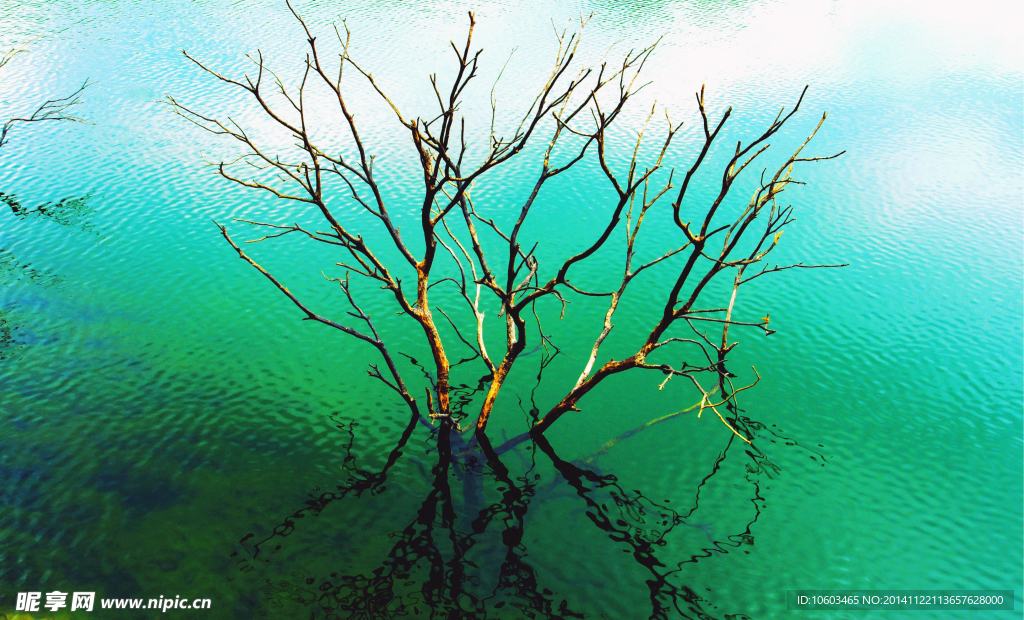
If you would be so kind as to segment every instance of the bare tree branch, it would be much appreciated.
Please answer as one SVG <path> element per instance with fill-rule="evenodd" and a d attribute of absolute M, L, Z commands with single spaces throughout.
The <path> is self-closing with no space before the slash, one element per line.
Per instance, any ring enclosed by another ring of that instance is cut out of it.
<path fill-rule="evenodd" d="M 26 116 L 14 116 L 5 121 L 0 128 L 0 148 L 9 142 L 9 135 L 16 125 L 36 123 L 50 121 L 67 121 L 81 123 L 88 123 L 85 119 L 74 115 L 69 111 L 75 106 L 80 105 L 84 90 L 91 84 L 87 78 L 75 91 L 64 97 L 47 99 L 32 112 Z M 24 48 L 14 48 L 0 56 L 0 68 L 5 67 L 17 54 L 28 51 Z"/>
<path fill-rule="evenodd" d="M 485 148 L 469 151 L 473 126 L 459 110 L 480 68 L 482 50 L 474 47 L 475 15 L 469 12 L 465 40 L 451 41 L 451 82 L 427 75 L 432 101 L 422 116 L 403 111 L 374 74 L 350 55 L 352 35 L 345 23 L 335 28 L 337 56 L 327 54 L 297 10 L 288 5 L 309 47 L 292 88 L 272 69 L 260 50 L 251 56 L 255 74 L 229 78 L 185 53 L 198 68 L 230 88 L 241 89 L 276 128 L 290 135 L 293 145 L 279 154 L 228 116 L 202 113 L 169 96 L 168 105 L 183 118 L 211 133 L 232 138 L 245 151 L 239 158 L 214 164 L 225 180 L 310 209 L 329 224 L 323 231 L 295 224 L 240 220 L 267 232 L 250 243 L 285 237 L 310 239 L 345 254 L 336 264 L 377 282 L 393 296 L 400 312 L 420 325 L 434 365 L 426 371 L 429 417 L 441 418 L 449 430 L 471 415 L 465 408 L 480 406 L 473 427 L 481 439 L 507 379 L 520 358 L 553 344 L 544 330 L 537 305 L 550 297 L 564 316 L 573 296 L 609 302 L 576 381 L 529 431 L 537 438 L 610 376 L 636 368 L 664 373 L 661 388 L 674 377 L 686 377 L 700 397 L 698 417 L 708 408 L 741 440 L 751 442 L 719 409 L 735 413 L 737 395 L 760 381 L 735 389 L 726 363 L 735 344 L 728 338 L 748 327 L 770 336 L 768 313 L 759 321 L 744 318 L 737 294 L 742 285 L 764 274 L 793 269 L 843 266 L 797 264 L 769 267 L 766 261 L 792 220 L 793 206 L 781 206 L 776 199 L 789 186 L 803 184 L 793 176 L 796 167 L 838 157 L 801 155 L 828 115 L 772 173 L 764 168 L 750 200 L 737 202 L 731 197 L 738 177 L 772 155 L 769 140 L 780 134 L 805 100 L 806 87 L 790 110 L 783 108 L 764 130 L 729 151 L 710 201 L 698 207 L 688 195 L 733 113 L 728 107 L 715 123 L 710 120 L 703 86 L 695 97 L 704 138 L 670 206 L 661 200 L 676 188 L 669 158 L 682 123 L 652 123 L 659 106 L 653 104 L 629 145 L 619 145 L 617 128 L 626 108 L 644 87 L 640 74 L 658 44 L 627 52 L 621 59 L 587 66 L 579 61 L 583 18 L 578 32 L 556 31 L 557 50 L 531 102 L 517 114 L 514 126 L 503 130 L 497 121 L 498 98 L 492 85 Z M 554 178 L 586 161 L 613 195 L 591 237 L 573 235 L 559 246 L 566 257 L 542 266 L 542 239 L 525 239 L 532 213 L 539 209 Z M 348 101 L 349 81 L 362 81 L 397 120 L 418 163 L 419 193 L 414 216 L 390 209 L 374 168 L 376 160 Z M 667 293 L 656 304 L 643 338 L 625 358 L 598 361 L 625 294 L 641 274 L 666 284 Z M 536 158 L 525 196 L 507 218 L 484 216 L 476 184 L 524 153 Z M 372 365 L 370 373 L 416 406 L 371 321 L 354 303 L 346 277 L 337 281 L 369 334 L 317 315 L 239 249 L 221 226 L 222 235 L 241 257 L 262 273 L 304 313 L 306 317 L 374 344 L 389 365 L 387 377 Z M 607 248 L 624 251 L 617 284 L 570 282 L 570 271 Z M 385 239 L 402 258 L 394 271 L 371 249 L 348 212 L 333 207 L 342 200 L 384 225 Z M 480 357 L 489 372 L 479 383 L 479 398 L 452 397 L 452 372 L 456 365 Z M 640 232 L 655 209 L 673 222 L 659 255 L 640 262 Z M 432 312 L 438 311 L 475 356 L 452 365 Z M 731 298 L 720 308 L 697 303 L 723 271 L 732 275 Z M 454 287 L 474 318 L 473 324 L 460 324 L 460 315 L 430 296 L 435 286 L 445 300 Z M 335 126 L 306 107 L 316 92 L 327 95 L 341 116 Z M 493 310 L 504 321 L 501 347 L 486 341 L 485 316 Z M 344 136 L 349 146 L 327 148 L 313 134 Z M 418 247 L 407 245 L 400 226 L 413 226 Z M 399 271 L 415 278 L 415 293 L 403 287 Z M 658 360 L 668 355 L 683 356 L 681 363 Z M 693 337 L 678 336 L 676 328 L 689 329 Z M 721 338 L 705 331 L 722 326 Z"/>

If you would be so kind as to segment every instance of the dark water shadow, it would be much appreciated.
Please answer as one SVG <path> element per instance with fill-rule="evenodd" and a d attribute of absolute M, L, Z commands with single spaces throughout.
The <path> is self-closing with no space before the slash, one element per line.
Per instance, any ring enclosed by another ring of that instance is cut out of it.
<path fill-rule="evenodd" d="M 17 195 L 0 192 L 0 202 L 7 206 L 15 219 L 28 220 L 46 220 L 51 221 L 61 226 L 75 229 L 99 236 L 102 236 L 90 219 L 95 215 L 95 208 L 90 204 L 91 194 L 80 196 L 69 196 L 54 202 L 47 202 L 31 207 L 22 204 Z"/>
<path fill-rule="evenodd" d="M 66 277 L 48 268 L 36 266 L 17 257 L 10 248 L 0 247 L 0 286 L 8 287 L 7 294 L 0 298 L 0 360 L 6 360 L 26 345 L 50 342 L 54 339 L 33 334 L 29 331 L 22 315 L 35 306 L 46 303 L 45 299 L 19 291 L 13 286 L 21 283 L 60 291 L 67 283 Z M 96 211 L 89 202 L 93 194 L 66 197 L 55 202 L 47 202 L 31 207 L 25 206 L 16 195 L 0 192 L 0 203 L 8 208 L 14 220 L 46 220 L 74 231 L 102 238 L 102 232 L 93 225 L 92 218 Z"/>

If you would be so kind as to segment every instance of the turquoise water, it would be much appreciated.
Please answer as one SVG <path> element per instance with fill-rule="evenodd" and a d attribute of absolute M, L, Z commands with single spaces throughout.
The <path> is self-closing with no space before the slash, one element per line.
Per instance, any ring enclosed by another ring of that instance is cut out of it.
<path fill-rule="evenodd" d="M 777 261 L 843 262 L 848 268 L 775 274 L 741 291 L 736 312 L 750 320 L 771 312 L 772 337 L 741 332 L 734 367 L 746 382 L 752 364 L 764 379 L 741 400 L 755 453 L 709 414 L 676 416 L 593 456 L 609 439 L 698 401 L 691 387 L 634 371 L 607 381 L 547 433 L 550 445 L 527 443 L 501 456 L 508 474 L 462 458 L 439 470 L 435 431 L 414 423 L 396 396 L 363 372 L 377 357 L 370 347 L 310 322 L 226 246 L 210 219 L 229 224 L 239 239 L 256 237 L 231 217 L 315 222 L 310 213 L 220 180 L 203 160 L 237 155 L 236 146 L 189 126 L 160 103 L 165 94 L 265 132 L 267 125 L 244 98 L 203 75 L 179 53 L 183 48 L 226 73 L 248 71 L 245 55 L 259 48 L 290 85 L 300 78 L 303 38 L 283 4 L 276 2 L 13 2 L 0 6 L 0 49 L 32 41 L 0 74 L 0 117 L 6 118 L 93 79 L 75 113 L 90 121 L 18 127 L 0 153 L 0 191 L 28 209 L 61 201 L 63 217 L 0 215 L 0 612 L 12 615 L 17 591 L 96 591 L 100 597 L 210 597 L 211 610 L 167 614 L 203 618 L 536 617 L 862 617 L 863 612 L 787 612 L 786 591 L 798 589 L 1014 589 L 1015 611 L 935 613 L 932 617 L 1022 617 L 1024 372 L 1022 23 L 1019 5 L 820 1 L 765 2 L 303 3 L 298 7 L 326 43 L 331 22 L 345 16 L 354 34 L 354 53 L 406 110 L 430 110 L 429 72 L 451 79 L 448 40 L 463 37 L 466 9 L 475 9 L 484 68 L 466 111 L 473 120 L 487 115 L 490 84 L 515 48 L 496 93 L 502 112 L 526 105 L 555 45 L 552 26 L 591 12 L 583 51 L 593 61 L 663 39 L 643 72 L 651 82 L 621 118 L 616 162 L 654 101 L 685 124 L 666 160 L 684 170 L 700 148 L 694 93 L 705 83 L 711 116 L 734 109 L 723 147 L 762 128 L 809 83 L 801 112 L 776 140 L 773 163 L 807 134 L 825 109 L 831 115 L 814 143 L 814 154 L 848 153 L 799 172 L 806 184 L 786 192 L 799 220 L 786 228 Z M 604 316 L 604 303 L 574 298 L 562 320 L 555 304 L 540 309 L 560 355 L 534 352 L 520 361 L 495 409 L 488 433 L 498 441 L 526 430 L 531 409 L 548 410 L 577 378 Z M 542 269 L 599 230 L 609 194 L 590 161 L 546 192 L 523 233 L 539 245 Z M 345 319 L 343 299 L 318 273 L 339 274 L 331 253 L 287 239 L 251 246 L 251 253 L 312 305 Z M 412 231 L 417 185 L 407 138 L 367 92 L 353 94 L 392 201 Z M 666 284 L 655 276 L 627 294 L 601 356 L 623 356 L 645 334 Z M 373 285 L 353 287 L 392 350 L 428 361 L 422 337 Z M 528 190 L 530 168 L 518 165 L 479 190 L 481 208 L 501 222 L 512 222 Z M 575 277 L 598 289 L 612 285 L 622 255 L 603 251 Z M 649 222 L 647 256 L 673 241 L 666 218 Z M 458 367 L 454 380 L 473 388 L 484 370 L 478 361 Z M 402 372 L 417 397 L 429 382 L 402 356 Z M 70 613 L 55 616 L 153 617 L 125 610 Z M 700 178 L 695 199 L 712 195 L 711 172 Z M 367 240 L 382 245 L 384 231 L 366 228 Z"/>

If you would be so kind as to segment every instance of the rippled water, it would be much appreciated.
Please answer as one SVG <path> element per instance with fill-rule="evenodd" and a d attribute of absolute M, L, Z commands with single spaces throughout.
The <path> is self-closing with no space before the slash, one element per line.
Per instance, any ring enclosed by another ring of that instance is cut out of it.
<path fill-rule="evenodd" d="M 985 617 L 1021 617 L 1024 274 L 1021 7 L 1007 3 L 898 3 L 801 0 L 771 2 L 308 2 L 298 7 L 326 42 L 330 22 L 345 16 L 354 34 L 354 52 L 407 110 L 428 110 L 430 71 L 450 72 L 448 40 L 462 38 L 467 8 L 476 10 L 484 69 L 471 116 L 486 112 L 489 84 L 516 48 L 497 92 L 502 106 L 522 106 L 555 45 L 552 26 L 593 11 L 584 50 L 593 60 L 665 37 L 644 72 L 651 83 L 620 122 L 634 131 L 654 99 L 687 125 L 667 158 L 682 168 L 695 156 L 699 134 L 693 93 L 705 83 L 712 116 L 735 107 L 725 145 L 763 127 L 809 83 L 803 109 L 777 141 L 780 152 L 801 140 L 825 109 L 831 114 L 814 147 L 818 155 L 846 149 L 841 159 L 804 169 L 778 260 L 851 263 L 846 269 L 780 274 L 741 295 L 736 311 L 751 319 L 770 311 L 776 335 L 740 337 L 738 369 L 755 365 L 764 379 L 742 403 L 761 455 L 747 450 L 712 416 L 673 418 L 595 455 L 607 440 L 697 400 L 680 380 L 658 391 L 658 378 L 636 373 L 610 380 L 548 434 L 550 445 L 527 443 L 501 457 L 508 473 L 461 459 L 439 468 L 435 432 L 410 421 L 400 401 L 361 371 L 375 357 L 362 345 L 309 323 L 227 247 L 210 220 L 243 217 L 310 221 L 307 213 L 221 181 L 202 159 L 232 156 L 233 146 L 186 124 L 159 101 L 166 94 L 259 128 L 264 121 L 242 97 L 203 75 L 179 53 L 182 48 L 227 73 L 247 70 L 245 55 L 259 47 L 290 85 L 298 79 L 304 41 L 280 2 L 25 2 L 0 5 L 0 50 L 31 42 L 0 74 L 0 119 L 92 80 L 76 113 L 90 122 L 21 126 L 0 153 L 0 356 L 0 610 L 11 615 L 17 591 L 97 591 L 101 597 L 210 597 L 204 618 L 325 617 L 450 617 L 486 612 L 488 617 L 781 617 L 789 589 L 1014 589 L 1015 611 L 987 612 Z M 524 430 L 531 408 L 548 409 L 574 380 L 600 327 L 605 306 L 577 299 L 561 322 L 554 307 L 544 318 L 562 353 L 549 360 L 540 350 L 522 360 L 494 414 L 491 434 L 498 439 Z M 606 189 L 585 166 L 552 189 L 524 234 L 541 239 L 548 262 L 600 226 Z M 416 191 L 405 137 L 372 98 L 358 95 L 358 115 L 377 151 L 390 198 L 409 205 Z M 317 274 L 334 263 L 329 254 L 287 240 L 252 252 L 316 306 L 340 311 L 342 302 Z M 421 338 L 372 286 L 357 290 L 393 348 L 424 360 Z M 602 355 L 622 355 L 650 322 L 649 294 L 632 291 Z M 490 213 L 504 221 L 528 190 L 529 169 L 518 166 L 491 185 Z M 599 289 L 620 258 L 600 254 L 586 275 Z M 402 357 L 418 395 L 427 381 Z M 15 199 L 26 211 L 50 203 L 29 217 L 7 208 Z M 480 367 L 455 378 L 475 386 Z"/>

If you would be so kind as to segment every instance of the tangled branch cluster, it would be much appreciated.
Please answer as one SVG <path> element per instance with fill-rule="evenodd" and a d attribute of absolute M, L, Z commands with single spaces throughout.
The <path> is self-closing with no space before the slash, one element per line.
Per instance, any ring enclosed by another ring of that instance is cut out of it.
<path fill-rule="evenodd" d="M 723 206 L 737 178 L 769 148 L 768 141 L 798 112 L 806 87 L 791 111 L 781 110 L 765 131 L 746 144 L 738 143 L 723 169 L 717 195 L 702 209 L 690 205 L 686 194 L 733 111 L 730 107 L 716 123 L 708 118 L 703 87 L 696 97 L 704 134 L 701 149 L 676 191 L 673 170 L 664 175 L 664 159 L 682 125 L 669 120 L 652 158 L 641 157 L 654 107 L 638 133 L 625 173 L 614 171 L 609 156 L 609 130 L 641 87 L 637 79 L 655 46 L 629 53 L 619 63 L 577 68 L 580 34 L 558 33 L 558 51 L 544 83 L 509 138 L 495 132 L 496 104 L 492 89 L 490 129 L 483 158 L 470 157 L 466 119 L 458 110 L 467 87 L 477 76 L 481 50 L 471 51 L 476 17 L 470 12 L 465 45 L 452 44 L 456 62 L 453 84 L 444 89 L 434 74 L 430 80 L 438 113 L 429 119 L 405 115 L 369 72 L 350 55 L 351 31 L 334 27 L 340 49 L 336 65 L 327 61 L 308 25 L 289 4 L 309 43 L 300 86 L 290 90 L 268 67 L 261 52 L 251 58 L 257 72 L 235 80 L 184 54 L 209 75 L 248 94 L 271 121 L 294 138 L 297 149 L 286 159 L 262 146 L 238 122 L 199 112 L 171 97 L 168 102 L 178 114 L 211 133 L 235 138 L 246 150 L 241 158 L 216 164 L 221 176 L 239 185 L 264 191 L 280 199 L 308 205 L 324 217 L 326 230 L 314 230 L 295 224 L 239 220 L 268 232 L 254 242 L 294 234 L 338 248 L 345 255 L 337 264 L 350 272 L 378 283 L 422 330 L 433 357 L 433 385 L 427 389 L 427 411 L 423 414 L 371 319 L 353 299 L 348 276 L 335 279 L 363 328 L 342 324 L 315 312 L 240 248 L 221 224 L 220 231 L 240 257 L 262 273 L 311 320 L 333 327 L 375 346 L 385 362 L 386 372 L 373 364 L 368 372 L 402 397 L 415 415 L 441 420 L 444 429 L 458 428 L 464 412 L 452 410 L 451 361 L 433 310 L 437 310 L 487 367 L 486 392 L 473 428 L 481 439 L 503 384 L 532 336 L 547 344 L 535 305 L 549 296 L 564 306 L 566 292 L 609 300 L 603 324 L 576 383 L 530 430 L 538 437 L 606 378 L 631 369 L 655 370 L 670 378 L 685 377 L 699 392 L 701 412 L 710 409 L 740 438 L 750 443 L 721 413 L 745 387 L 735 388 L 725 363 L 736 343 L 728 340 L 730 326 L 755 328 L 770 335 L 769 316 L 755 322 L 733 320 L 738 287 L 764 275 L 790 269 L 840 266 L 795 264 L 770 266 L 766 261 L 792 217 L 792 207 L 779 205 L 776 198 L 792 183 L 795 165 L 839 156 L 808 157 L 801 154 L 827 117 L 827 112 L 807 139 L 773 172 L 763 171 L 756 191 L 736 217 L 724 217 Z M 543 275 L 535 244 L 523 240 L 522 230 L 543 189 L 552 179 L 593 157 L 615 197 L 598 236 Z M 374 169 L 374 159 L 351 110 L 347 80 L 353 72 L 374 91 L 406 130 L 422 171 L 422 197 L 418 209 L 423 252 L 418 255 L 403 237 Z M 598 364 L 599 354 L 627 288 L 643 273 L 663 263 L 660 276 L 672 284 L 643 341 L 627 356 Z M 542 155 L 537 176 L 511 227 L 504 227 L 477 212 L 472 195 L 474 184 L 536 143 Z M 602 249 L 620 226 L 626 237 L 624 268 L 617 287 L 610 291 L 590 291 L 570 280 L 570 271 Z M 390 267 L 333 204 L 329 181 L 339 181 L 347 198 L 378 220 L 407 266 Z M 326 87 L 343 118 L 352 157 L 323 146 L 312 137 L 317 120 L 307 104 L 307 92 L 314 82 Z M 638 265 L 634 260 L 637 240 L 650 211 L 669 199 L 678 245 L 653 260 Z M 454 285 L 475 319 L 475 337 L 465 337 L 448 310 L 431 306 L 430 289 L 444 282 Z M 730 302 L 723 308 L 703 308 L 697 302 L 702 292 L 720 273 L 734 274 Z M 497 352 L 485 342 L 485 297 L 496 299 L 504 324 L 504 346 Z M 678 366 L 648 361 L 653 352 L 671 345 L 690 347 L 700 362 Z M 442 257 L 451 257 L 460 275 L 431 280 Z M 398 270 L 415 272 L 415 289 L 404 286 Z M 676 324 L 689 327 L 690 337 L 668 335 Z M 722 328 L 721 339 L 709 335 L 706 328 Z M 701 213 L 695 221 L 683 215 Z"/>

